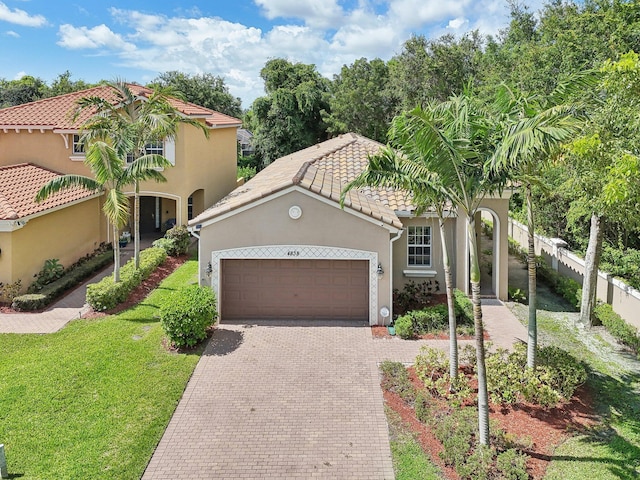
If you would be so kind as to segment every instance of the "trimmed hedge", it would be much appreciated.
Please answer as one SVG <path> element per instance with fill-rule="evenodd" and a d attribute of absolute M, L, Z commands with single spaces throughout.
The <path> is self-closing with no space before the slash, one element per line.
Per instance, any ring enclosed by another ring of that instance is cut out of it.
<path fill-rule="evenodd" d="M 610 304 L 603 303 L 596 306 L 594 310 L 594 315 L 602 324 L 610 334 L 623 344 L 629 347 L 635 354 L 640 356 L 640 337 L 636 328 L 626 323 L 612 308 Z"/>
<path fill-rule="evenodd" d="M 70 289 L 79 284 L 94 273 L 110 263 L 113 258 L 113 253 L 110 248 L 94 256 L 76 264 L 71 268 L 60 278 L 43 286 L 37 293 L 30 293 L 13 298 L 12 309 L 20 311 L 28 311 L 37 310 L 43 308 Z"/>
<path fill-rule="evenodd" d="M 171 294 L 161 308 L 161 325 L 166 335 L 176 347 L 180 348 L 193 346 L 207 337 L 207 328 L 214 324 L 217 318 L 216 307 L 216 300 L 213 291 L 209 288 L 196 285 L 188 285 Z"/>
<path fill-rule="evenodd" d="M 135 266 L 134 259 L 129 260 L 120 270 L 120 282 L 115 283 L 112 275 L 103 278 L 100 282 L 88 285 L 86 299 L 87 303 L 96 311 L 101 311 L 110 310 L 126 300 L 130 293 L 159 266 L 165 261 L 167 255 L 164 249 L 156 247 L 151 247 L 140 252 L 140 268 L 136 271 Z"/>

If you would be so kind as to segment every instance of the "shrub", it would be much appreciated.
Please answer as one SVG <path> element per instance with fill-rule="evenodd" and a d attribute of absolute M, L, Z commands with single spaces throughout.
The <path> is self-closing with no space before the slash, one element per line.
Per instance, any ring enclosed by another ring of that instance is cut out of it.
<path fill-rule="evenodd" d="M 140 268 L 136 271 L 134 259 L 132 259 L 120 269 L 120 282 L 115 283 L 112 275 L 103 278 L 100 282 L 88 285 L 86 299 L 88 304 L 96 311 L 103 311 L 111 309 L 115 307 L 126 300 L 129 294 L 160 265 L 164 262 L 167 254 L 162 248 L 152 247 L 142 251 L 140 254 Z"/>
<path fill-rule="evenodd" d="M 244 178 L 245 182 L 249 180 L 255 176 L 256 174 L 256 169 L 255 167 L 247 166 L 239 166 L 237 169 L 237 179 Z"/>
<path fill-rule="evenodd" d="M 472 302 L 465 293 L 458 289 L 454 289 L 454 303 L 458 324 L 463 325 L 474 325 L 473 304 Z"/>
<path fill-rule="evenodd" d="M 7 301 L 9 304 L 13 301 L 18 294 L 22 288 L 21 280 L 20 279 L 10 284 L 5 284 L 0 281 L 0 297 Z"/>
<path fill-rule="evenodd" d="M 409 313 L 413 321 L 414 327 L 419 334 L 429 333 L 431 332 L 440 331 L 446 328 L 448 324 L 448 309 L 446 303 L 424 308 L 423 310 L 413 311 Z"/>
<path fill-rule="evenodd" d="M 497 455 L 496 462 L 496 467 L 501 474 L 501 478 L 505 480 L 528 480 L 529 476 L 526 468 L 527 456 L 513 448 L 505 451 Z"/>
<path fill-rule="evenodd" d="M 153 242 L 153 247 L 161 248 L 170 256 L 179 256 L 187 253 L 191 238 L 186 226 L 180 225 L 182 226 L 175 226 L 167 230 L 164 237 Z"/>
<path fill-rule="evenodd" d="M 599 320 L 609 333 L 613 336 L 620 342 L 630 348 L 636 355 L 640 354 L 640 337 L 636 328 L 626 323 L 618 314 L 614 312 L 610 304 L 603 303 L 596 306 L 594 310 L 594 314 L 597 320 Z"/>
<path fill-rule="evenodd" d="M 215 323 L 217 317 L 215 296 L 210 288 L 194 285 L 190 285 L 181 288 L 170 296 L 161 308 L 161 325 L 166 335 L 177 348 L 191 347 L 206 338 L 208 328 Z"/>
<path fill-rule="evenodd" d="M 38 292 L 17 296 L 13 299 L 12 308 L 19 311 L 30 311 L 40 309 L 45 307 L 70 289 L 72 289 L 94 273 L 99 270 L 112 261 L 113 254 L 111 249 L 102 246 L 95 252 L 84 257 L 67 269 L 63 276 L 58 279 L 39 288 Z"/>
<path fill-rule="evenodd" d="M 414 338 L 415 332 L 412 317 L 409 315 L 404 315 L 397 318 L 394 323 L 395 329 L 396 334 L 401 338 L 406 339 Z"/>
<path fill-rule="evenodd" d="M 28 293 L 34 293 L 40 291 L 45 285 L 49 284 L 63 276 L 65 271 L 64 267 L 60 264 L 58 259 L 46 259 L 42 268 L 38 273 L 33 276 L 37 279 L 28 287 Z"/>
<path fill-rule="evenodd" d="M 413 402 L 417 393 L 411 382 L 406 367 L 401 363 L 386 360 L 380 364 L 380 369 L 382 373 L 382 380 L 381 385 L 384 389 L 398 394 L 401 398 L 407 402 Z"/>
<path fill-rule="evenodd" d="M 404 285 L 403 290 L 395 289 L 393 291 L 394 311 L 401 315 L 413 310 L 420 310 L 431 304 L 434 293 L 439 291 L 439 282 L 432 280 L 427 280 L 420 283 L 410 281 Z"/>
<path fill-rule="evenodd" d="M 523 303 L 526 302 L 526 292 L 518 288 L 513 287 L 509 287 L 508 290 L 508 294 L 510 299 L 514 301 L 519 303 Z"/>
<path fill-rule="evenodd" d="M 523 342 L 515 345 L 513 352 L 509 353 L 502 348 L 486 355 L 487 386 L 488 392 L 493 402 L 503 404 L 512 404 L 524 400 L 547 407 L 556 405 L 562 398 L 567 399 L 571 398 L 577 387 L 586 382 L 587 372 L 585 366 L 567 352 L 556 347 L 550 346 L 539 348 L 537 352 L 538 365 L 535 370 L 526 368 L 526 346 Z"/>

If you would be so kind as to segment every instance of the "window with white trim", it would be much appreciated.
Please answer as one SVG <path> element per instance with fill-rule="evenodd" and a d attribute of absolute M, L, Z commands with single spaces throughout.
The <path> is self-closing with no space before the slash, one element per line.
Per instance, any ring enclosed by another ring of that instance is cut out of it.
<path fill-rule="evenodd" d="M 80 135 L 74 133 L 73 138 L 73 155 L 83 155 L 85 154 L 84 145 L 80 140 Z"/>
<path fill-rule="evenodd" d="M 159 155 L 164 156 L 164 142 L 160 141 L 161 142 L 155 142 L 149 143 L 145 145 L 145 150 L 144 154 L 147 155 L 155 154 Z M 131 163 L 134 161 L 134 157 L 131 153 L 127 155 L 127 163 Z"/>
<path fill-rule="evenodd" d="M 431 266 L 431 226 L 409 226 L 408 228 L 407 243 L 408 241 L 407 260 L 408 266 Z"/>

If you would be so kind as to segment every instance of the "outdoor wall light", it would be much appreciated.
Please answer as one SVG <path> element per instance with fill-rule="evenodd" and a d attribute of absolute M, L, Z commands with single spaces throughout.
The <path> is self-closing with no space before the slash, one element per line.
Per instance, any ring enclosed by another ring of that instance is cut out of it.
<path fill-rule="evenodd" d="M 376 273 L 377 273 L 379 279 L 382 279 L 384 274 L 384 271 L 381 264 L 379 263 L 377 267 Z"/>
<path fill-rule="evenodd" d="M 207 269 L 206 267 L 205 273 L 208 278 L 210 278 L 212 274 L 212 266 L 211 262 L 208 262 Z"/>

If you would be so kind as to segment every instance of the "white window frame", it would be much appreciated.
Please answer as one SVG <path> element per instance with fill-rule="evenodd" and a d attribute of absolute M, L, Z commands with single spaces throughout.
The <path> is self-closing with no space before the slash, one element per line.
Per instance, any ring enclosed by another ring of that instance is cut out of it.
<path fill-rule="evenodd" d="M 163 156 L 165 156 L 165 142 L 161 141 L 157 142 L 151 142 L 145 145 L 145 155 L 156 154 Z M 132 163 L 133 161 L 133 155 L 128 153 L 127 158 L 127 164 Z"/>
<path fill-rule="evenodd" d="M 431 267 L 432 263 L 432 230 L 431 226 L 417 225 L 407 227 L 407 266 L 420 268 L 425 267 Z"/>

